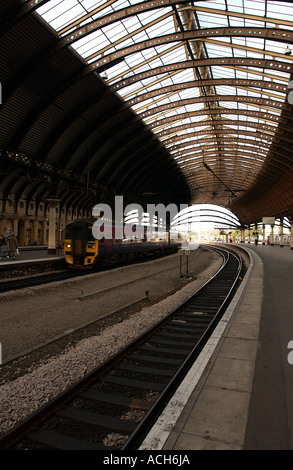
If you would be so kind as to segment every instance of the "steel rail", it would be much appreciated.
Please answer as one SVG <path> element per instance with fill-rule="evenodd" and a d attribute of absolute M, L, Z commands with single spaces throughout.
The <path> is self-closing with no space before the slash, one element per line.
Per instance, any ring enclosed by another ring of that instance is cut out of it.
<path fill-rule="evenodd" d="M 179 306 L 166 318 L 140 336 L 130 344 L 126 348 L 114 355 L 111 359 L 95 369 L 86 376 L 61 393 L 47 405 L 45 405 L 0 438 L 0 449 L 4 450 L 11 449 L 15 443 L 19 441 L 30 433 L 33 433 L 32 429 L 38 426 L 72 399 L 77 397 L 83 389 L 89 387 L 91 383 L 95 382 L 105 373 L 110 371 L 119 363 L 131 353 L 133 353 L 137 347 L 147 340 L 163 326 L 167 324 L 177 311 L 184 308 L 196 297 L 200 298 L 201 294 L 223 275 L 225 275 L 229 260 L 233 257 L 237 259 L 237 268 L 224 299 L 220 303 L 214 316 L 207 330 L 202 333 L 196 344 L 188 354 L 186 358 L 168 384 L 163 383 L 163 389 L 160 396 L 141 421 L 130 434 L 124 447 L 125 449 L 136 448 L 158 414 L 187 372 L 199 352 L 202 348 L 215 327 L 232 295 L 239 278 L 242 267 L 241 257 L 232 252 L 214 247 L 208 247 L 219 252 L 223 257 L 224 261 L 221 267 L 213 277 L 202 286 L 196 293 L 192 295 Z M 103 446 L 95 443 L 84 441 L 91 448 L 103 448 Z M 185 346 L 184 342 L 180 343 Z"/>
<path fill-rule="evenodd" d="M 242 268 L 242 261 L 239 256 L 239 265 L 234 280 L 226 297 L 223 301 L 212 321 L 186 359 L 182 364 L 176 373 L 153 406 L 129 438 L 123 448 L 123 450 L 133 450 L 138 448 L 159 415 L 165 407 L 180 384 L 186 375 L 191 366 L 201 351 L 214 330 L 227 304 L 230 300 Z M 219 272 L 214 276 L 216 276 L 227 266 L 228 259 L 225 259 L 224 263 Z M 182 306 L 184 308 L 184 304 L 188 304 L 189 300 L 186 300 Z M 221 251 L 215 248 L 211 248 L 217 251 L 221 253 Z M 203 287 L 209 284 L 209 280 Z"/>

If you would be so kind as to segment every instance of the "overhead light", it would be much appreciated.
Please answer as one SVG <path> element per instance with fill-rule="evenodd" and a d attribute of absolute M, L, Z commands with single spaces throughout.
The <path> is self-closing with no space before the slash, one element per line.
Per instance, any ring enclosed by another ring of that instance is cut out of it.
<path fill-rule="evenodd" d="M 291 49 L 289 47 L 288 45 L 285 51 L 285 55 L 291 55 L 292 53 Z"/>

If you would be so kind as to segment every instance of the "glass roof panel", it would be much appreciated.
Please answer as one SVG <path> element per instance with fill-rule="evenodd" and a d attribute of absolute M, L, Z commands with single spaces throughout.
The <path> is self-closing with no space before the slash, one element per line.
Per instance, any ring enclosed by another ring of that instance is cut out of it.
<path fill-rule="evenodd" d="M 228 143 L 237 146 L 237 139 L 253 139 L 260 145 L 262 132 L 266 142 L 270 144 L 275 131 L 280 127 L 275 119 L 286 106 L 286 88 L 291 78 L 293 54 L 286 51 L 287 46 L 293 51 L 292 39 L 287 43 L 288 32 L 293 31 L 293 8 L 291 3 L 267 0 L 224 0 L 178 3 L 163 0 L 155 6 L 152 2 L 135 0 L 52 0 L 36 10 L 56 31 L 60 38 L 69 38 L 68 45 L 74 48 L 87 63 L 97 64 L 97 71 L 109 86 L 118 85 L 114 89 L 152 130 L 162 142 L 166 141 L 166 145 L 170 153 L 177 162 L 185 161 L 180 152 L 185 150 L 197 152 L 198 145 L 209 136 L 225 138 L 225 132 L 235 140 Z M 224 169 L 223 157 L 216 140 L 214 162 L 220 162 Z M 226 147 L 227 169 L 235 153 Z M 260 161 L 264 162 L 271 146 L 267 145 L 262 152 Z M 104 70 L 100 71 L 98 61 L 103 58 Z M 115 63 L 115 54 L 121 52 L 121 60 Z M 197 140 L 185 137 L 192 133 L 197 135 Z M 246 158 L 241 164 L 244 175 Z M 172 104 L 165 109 L 155 108 Z M 193 113 L 184 118 L 183 113 Z M 284 30 L 284 35 L 279 36 L 279 32 Z M 192 156 L 192 160 L 203 157 Z M 288 64 L 284 71 L 283 64 Z"/>

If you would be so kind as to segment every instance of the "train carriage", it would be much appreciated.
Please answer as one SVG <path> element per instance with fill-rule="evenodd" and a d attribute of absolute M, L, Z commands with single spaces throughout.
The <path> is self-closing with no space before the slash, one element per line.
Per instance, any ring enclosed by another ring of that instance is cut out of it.
<path fill-rule="evenodd" d="M 105 233 L 107 235 L 99 239 L 95 238 L 93 232 L 93 227 L 97 219 L 91 218 L 89 219 L 80 219 L 68 224 L 65 231 L 64 246 L 64 254 L 67 265 L 73 268 L 85 268 L 90 269 L 100 260 L 104 262 L 119 261 L 126 261 L 139 257 L 156 253 L 160 254 L 167 253 L 177 248 L 177 243 L 170 241 L 169 232 L 166 232 L 165 239 L 161 239 L 147 240 L 147 227 L 135 227 L 134 232 L 129 225 L 127 232 L 129 236 L 129 239 L 116 238 L 115 225 L 111 223 L 110 232 L 108 224 Z M 132 232 L 133 236 L 130 236 Z"/>

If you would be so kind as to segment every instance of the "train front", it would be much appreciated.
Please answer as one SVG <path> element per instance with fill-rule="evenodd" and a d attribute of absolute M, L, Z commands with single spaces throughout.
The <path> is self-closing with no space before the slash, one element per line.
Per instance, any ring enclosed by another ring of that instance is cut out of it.
<path fill-rule="evenodd" d="M 95 220 L 90 219 L 88 220 L 77 220 L 67 225 L 64 240 L 64 252 L 65 260 L 68 266 L 74 268 L 88 268 L 93 267 L 97 259 L 98 253 L 98 241 L 93 237 L 92 230 L 93 224 Z"/>

